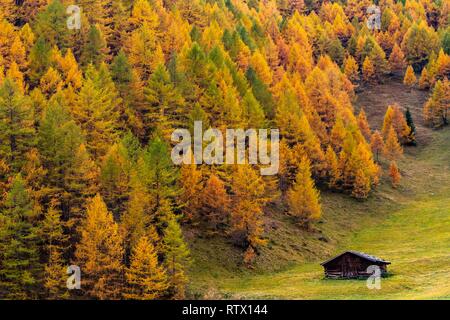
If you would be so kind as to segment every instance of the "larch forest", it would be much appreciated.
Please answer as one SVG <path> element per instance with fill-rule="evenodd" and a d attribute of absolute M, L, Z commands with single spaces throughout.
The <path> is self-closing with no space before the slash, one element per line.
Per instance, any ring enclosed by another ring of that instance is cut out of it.
<path fill-rule="evenodd" d="M 234 266 L 226 270 L 210 268 L 210 273 L 248 277 L 275 271 L 266 268 L 268 256 L 281 250 L 284 226 L 300 244 L 294 250 L 307 261 L 325 260 L 340 242 L 332 237 L 345 231 L 346 218 L 327 214 L 330 199 L 356 206 L 368 206 L 379 193 L 385 196 L 369 211 L 405 190 L 411 175 L 405 155 L 435 142 L 420 135 L 425 130 L 432 137 L 447 134 L 450 117 L 450 0 L 441 0 L 253 0 L 0 0 L 0 299 L 199 299 L 224 296 L 225 290 L 238 294 L 239 286 L 202 287 L 199 282 L 208 278 L 204 269 L 210 259 L 201 252 L 206 248 Z M 178 128 L 193 130 L 195 121 L 202 121 L 204 128 L 280 129 L 279 172 L 272 176 L 261 176 L 259 165 L 195 164 L 175 165 L 171 159 L 172 132 Z M 393 81 L 405 92 L 425 97 L 419 108 L 410 108 L 400 101 L 386 102 L 382 110 L 359 100 L 359 96 Z M 82 278 L 81 288 L 68 288 L 68 266 L 80 266 Z M 367 10 L 372 4 L 380 7 L 380 28 L 369 28 Z M 80 7 L 80 28 L 68 28 L 71 4 Z M 339 229 L 325 226 L 340 222 Z M 352 223 L 358 223 L 359 216 L 351 216 Z"/>

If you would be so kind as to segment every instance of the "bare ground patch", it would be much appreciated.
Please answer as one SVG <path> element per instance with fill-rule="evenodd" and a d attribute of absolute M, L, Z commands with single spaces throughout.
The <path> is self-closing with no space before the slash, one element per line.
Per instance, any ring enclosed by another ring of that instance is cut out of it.
<path fill-rule="evenodd" d="M 419 145 L 425 145 L 432 139 L 432 130 L 425 125 L 422 109 L 424 104 L 428 98 L 430 92 L 417 89 L 410 89 L 402 83 L 402 79 L 395 77 L 385 79 L 384 83 L 375 85 L 366 86 L 358 91 L 355 103 L 355 113 L 358 113 L 361 108 L 364 108 L 372 129 L 381 129 L 384 116 L 388 106 L 395 103 L 399 104 L 404 112 L 409 106 L 417 130 L 416 137 Z"/>

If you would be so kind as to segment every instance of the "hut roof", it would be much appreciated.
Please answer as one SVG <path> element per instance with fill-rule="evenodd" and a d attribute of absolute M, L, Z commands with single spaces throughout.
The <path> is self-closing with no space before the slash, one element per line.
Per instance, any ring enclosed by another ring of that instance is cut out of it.
<path fill-rule="evenodd" d="M 372 262 L 377 263 L 387 264 L 391 264 L 391 263 L 375 256 L 370 255 L 365 253 L 351 250 L 347 251 L 346 251 L 340 254 L 339 255 L 329 259 L 322 263 L 321 264 L 322 266 L 342 256 L 347 253 L 349 253 L 355 255 Z"/>

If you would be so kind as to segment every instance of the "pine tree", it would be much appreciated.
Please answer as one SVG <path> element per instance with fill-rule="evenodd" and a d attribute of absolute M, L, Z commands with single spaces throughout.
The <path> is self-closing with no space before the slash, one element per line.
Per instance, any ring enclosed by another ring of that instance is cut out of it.
<path fill-rule="evenodd" d="M 416 84 L 417 80 L 412 67 L 410 66 L 408 66 L 408 67 L 405 74 L 403 82 L 405 85 L 411 88 Z"/>
<path fill-rule="evenodd" d="M 401 177 L 400 171 L 399 170 L 395 161 L 391 161 L 389 169 L 389 175 L 391 178 L 391 183 L 394 188 L 395 188 L 399 185 Z"/>
<path fill-rule="evenodd" d="M 9 78 L 6 78 L 0 87 L 0 157 L 6 159 L 16 171 L 23 163 L 26 152 L 34 143 L 33 139 L 34 131 L 31 106 L 28 98 L 24 96 L 16 83 Z"/>
<path fill-rule="evenodd" d="M 69 31 L 70 31 L 67 27 L 67 19 L 66 10 L 64 6 L 60 0 L 52 0 L 46 8 L 42 12 L 37 15 L 34 27 L 35 34 L 39 35 L 47 42 L 51 44 L 51 46 L 55 45 L 62 49 L 68 48 L 69 44 Z"/>
<path fill-rule="evenodd" d="M 92 64 L 98 66 L 104 61 L 108 53 L 106 41 L 98 26 L 92 25 L 90 28 L 87 38 L 86 44 L 84 46 L 82 53 L 81 60 L 83 65 L 87 65 Z"/>
<path fill-rule="evenodd" d="M 5 200 L 0 218 L 0 291 L 4 298 L 15 299 L 31 299 L 36 298 L 37 289 L 40 279 L 38 274 L 42 271 L 42 267 L 39 261 L 39 255 L 37 243 L 37 235 L 36 216 L 33 210 L 33 205 L 29 196 L 24 181 L 19 173 L 14 179 Z"/>
<path fill-rule="evenodd" d="M 311 177 L 310 162 L 308 158 L 304 157 L 299 164 L 296 181 L 292 188 L 288 191 L 287 196 L 290 214 L 294 216 L 299 224 L 304 226 L 308 226 L 310 221 L 313 221 L 319 219 L 321 215 L 320 196 Z"/>
<path fill-rule="evenodd" d="M 65 175 L 75 156 L 75 152 L 79 147 L 83 140 L 81 130 L 70 117 L 68 113 L 65 99 L 60 94 L 56 94 L 49 103 L 42 117 L 38 134 L 38 147 L 45 168 L 47 168 L 47 181 L 49 186 L 52 190 L 52 198 L 56 199 L 62 203 L 65 201 L 65 195 L 66 179 Z M 68 211 L 63 212 L 64 219 L 69 219 Z"/>
<path fill-rule="evenodd" d="M 121 50 L 113 60 L 111 67 L 111 75 L 119 93 L 120 97 L 123 102 L 123 108 L 120 109 L 120 126 L 123 128 L 127 128 L 140 137 L 144 136 L 147 134 L 144 129 L 142 112 L 147 108 L 144 93 L 144 86 L 136 72 L 131 66 L 125 53 Z"/>
<path fill-rule="evenodd" d="M 409 106 L 405 112 L 405 118 L 407 125 L 409 128 L 409 134 L 406 138 L 407 143 L 411 145 L 416 145 L 416 137 L 415 139 L 416 132 L 416 128 L 409 108 Z"/>
<path fill-rule="evenodd" d="M 112 215 L 108 210 L 100 195 L 96 195 L 87 205 L 86 217 L 80 229 L 81 239 L 77 246 L 75 256 L 78 264 L 83 271 L 83 291 L 90 297 L 101 299 L 116 299 L 120 298 L 122 290 L 121 286 L 123 277 L 123 267 L 122 262 L 123 256 L 122 239 L 119 232 L 118 226 L 114 221 Z"/>
<path fill-rule="evenodd" d="M 136 175 L 133 175 L 130 182 L 131 187 L 128 204 L 125 212 L 122 213 L 120 226 L 126 246 L 125 248 L 127 253 L 131 253 L 131 248 L 135 248 L 142 237 L 150 236 L 149 227 L 151 220 L 151 204 L 149 196 L 146 191 L 145 187 Z"/>
<path fill-rule="evenodd" d="M 1 0 L 0 3 L 1 5 L 0 18 L 4 19 L 8 19 L 9 22 L 15 23 L 18 18 L 18 17 L 15 11 L 15 3 L 11 1 L 7 0 Z"/>
<path fill-rule="evenodd" d="M 176 183 L 178 176 L 178 171 L 171 160 L 167 144 L 158 137 L 155 137 L 150 143 L 140 162 L 138 160 L 139 173 L 148 189 L 153 206 L 152 212 L 155 218 L 155 222 L 161 232 L 161 226 L 167 223 L 167 215 L 171 215 L 171 208 L 174 202 L 174 197 L 179 194 L 179 189 Z"/>
<path fill-rule="evenodd" d="M 143 236 L 135 245 L 132 252 L 130 267 L 126 269 L 126 279 L 129 286 L 128 292 L 124 296 L 129 299 L 146 300 L 151 300 L 161 298 L 165 293 L 168 288 L 167 278 L 165 270 L 159 263 L 157 253 L 151 241 L 147 237 Z"/>
<path fill-rule="evenodd" d="M 403 153 L 402 147 L 401 147 L 396 134 L 394 128 L 391 126 L 388 132 L 388 133 L 385 144 L 384 155 L 387 159 L 392 160 L 398 159 Z"/>
<path fill-rule="evenodd" d="M 143 111 L 144 125 L 148 128 L 153 127 L 159 131 L 167 141 L 170 141 L 170 137 L 174 129 L 179 127 L 183 119 L 183 113 L 184 99 L 170 79 L 170 75 L 164 65 L 159 65 L 152 75 L 147 86 L 144 91 L 148 103 Z"/>
<path fill-rule="evenodd" d="M 173 217 L 167 220 L 167 226 L 164 231 L 163 244 L 164 262 L 167 272 L 169 286 L 167 291 L 170 298 L 179 300 L 185 298 L 186 285 L 188 281 L 187 274 L 187 269 L 191 263 L 190 252 L 188 247 L 183 239 L 182 231 L 177 221 Z"/>
<path fill-rule="evenodd" d="M 113 144 L 117 136 L 118 103 L 120 103 L 120 99 L 108 72 L 106 66 L 102 65 L 97 71 L 92 67 L 88 67 L 87 75 L 79 94 L 76 99 L 76 103 L 72 111 L 74 118 L 82 129 L 86 139 L 88 151 L 92 154 L 95 159 L 105 155 L 109 146 Z"/>
<path fill-rule="evenodd" d="M 266 116 L 271 117 L 274 115 L 275 109 L 275 102 L 271 93 L 268 88 L 259 78 L 254 70 L 251 67 L 246 70 L 246 77 L 248 80 L 250 82 L 253 94 L 257 100 L 258 100 L 262 107 Z"/>
<path fill-rule="evenodd" d="M 101 193 L 105 201 L 115 217 L 119 217 L 121 213 L 125 212 L 129 191 L 131 174 L 130 169 L 130 162 L 127 153 L 127 151 L 121 143 L 119 143 L 112 146 L 102 161 L 100 175 L 101 189 Z"/>
<path fill-rule="evenodd" d="M 263 128 L 265 125 L 265 121 L 266 121 L 264 112 L 260 104 L 256 99 L 253 94 L 249 89 L 243 98 L 242 102 L 243 106 L 243 115 L 245 119 L 247 129 L 248 128 Z"/>
<path fill-rule="evenodd" d="M 0 52 L 0 65 L 4 67 L 4 68 L 8 68 L 12 60 L 10 56 L 10 49 L 12 45 L 12 41 L 14 40 L 15 36 L 15 30 L 14 26 L 5 19 L 0 19 L 0 45 L 1 43 Z M 0 18 L 2 18 L 1 16 L 0 14 Z"/>
<path fill-rule="evenodd" d="M 48 69 L 50 65 L 51 61 L 51 47 L 44 37 L 40 36 L 34 45 L 31 49 L 29 56 L 29 66 L 30 64 L 29 73 L 30 80 L 32 84 L 37 84 Z"/>
<path fill-rule="evenodd" d="M 84 144 L 80 144 L 75 153 L 70 165 L 65 173 L 65 189 L 68 194 L 66 204 L 70 214 L 69 218 L 70 226 L 74 226 L 75 228 L 80 225 L 85 211 L 85 205 L 88 199 L 93 198 L 99 191 L 99 169 L 90 156 Z M 72 229 L 74 235 L 77 230 Z"/>
<path fill-rule="evenodd" d="M 112 78 L 118 88 L 119 92 L 124 93 L 127 87 L 132 80 L 132 68 L 124 51 L 122 49 L 118 54 L 113 60 L 111 66 L 111 72 Z"/>

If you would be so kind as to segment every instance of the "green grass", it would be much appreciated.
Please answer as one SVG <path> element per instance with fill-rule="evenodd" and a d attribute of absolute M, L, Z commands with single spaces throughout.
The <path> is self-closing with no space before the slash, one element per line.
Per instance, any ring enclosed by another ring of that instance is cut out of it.
<path fill-rule="evenodd" d="M 201 298 L 207 291 L 214 291 L 213 297 L 233 298 L 318 299 L 450 299 L 450 129 L 433 132 L 433 141 L 426 146 L 409 149 L 400 164 L 403 176 L 402 185 L 397 189 L 393 189 L 385 177 L 380 186 L 367 201 L 359 202 L 344 195 L 329 193 L 323 193 L 324 218 L 316 227 L 318 231 L 308 234 L 294 227 L 289 219 L 275 210 L 269 221 L 278 225 L 270 231 L 269 246 L 262 251 L 256 270 L 249 271 L 239 266 L 240 252 L 222 239 L 199 239 L 193 246 L 195 262 L 191 275 L 192 282 L 191 290 Z M 323 270 L 319 263 L 328 257 L 348 249 L 358 250 L 379 256 L 392 262 L 389 270 L 392 276 L 382 279 L 380 290 L 368 290 L 365 280 L 323 280 Z"/>

